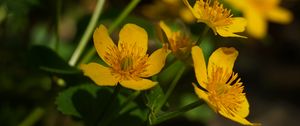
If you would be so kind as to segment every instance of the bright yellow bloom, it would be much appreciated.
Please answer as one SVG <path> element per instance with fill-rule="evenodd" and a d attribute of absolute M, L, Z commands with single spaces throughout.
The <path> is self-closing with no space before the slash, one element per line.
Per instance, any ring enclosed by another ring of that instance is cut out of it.
<path fill-rule="evenodd" d="M 247 32 L 252 36 L 259 39 L 265 37 L 267 32 L 267 22 L 268 20 L 274 22 L 280 23 L 283 24 L 287 24 L 291 22 L 293 18 L 293 16 L 291 12 L 281 7 L 279 7 L 281 0 L 226 0 L 226 2 L 230 3 L 232 6 L 242 11 L 244 15 L 248 22 L 247 28 Z"/>
<path fill-rule="evenodd" d="M 214 32 L 216 34 L 218 34 L 224 37 L 246 37 L 235 34 L 235 33 L 242 32 L 244 31 L 247 24 L 246 20 L 244 18 L 240 17 L 231 17 L 233 16 L 230 11 L 230 10 L 223 8 L 223 5 L 221 4 L 216 0 L 211 4 L 211 0 L 205 0 L 207 1 L 201 0 L 196 0 L 195 4 L 193 7 L 189 4 L 188 0 L 183 0 L 186 5 L 190 9 L 197 20 L 197 22 L 202 22 L 209 26 Z"/>
<path fill-rule="evenodd" d="M 163 21 L 160 21 L 159 25 L 166 35 L 166 36 L 168 40 L 168 44 L 171 50 L 176 57 L 180 59 L 184 60 L 190 55 L 191 47 L 195 44 L 193 43 L 192 43 L 188 36 L 179 31 L 175 31 L 175 32 L 170 29 Z"/>
<path fill-rule="evenodd" d="M 86 76 L 90 77 L 97 85 L 104 86 L 115 86 L 118 82 L 124 87 L 136 90 L 145 90 L 152 87 L 157 83 L 152 81 L 144 78 L 152 76 L 156 74 L 161 70 L 165 63 L 165 60 L 168 54 L 167 49 L 162 48 L 157 50 L 150 55 L 146 54 L 147 50 L 148 40 L 148 36 L 146 31 L 142 28 L 134 24 L 126 24 L 121 30 L 119 34 L 119 39 L 118 46 L 115 45 L 112 40 L 109 36 L 108 32 L 104 25 L 100 25 L 95 31 L 93 36 L 94 38 L 94 44 L 98 54 L 107 65 L 108 66 L 104 66 L 96 63 L 82 64 L 81 68 Z"/>
<path fill-rule="evenodd" d="M 195 91 L 199 98 L 201 98 L 208 103 L 211 108 L 223 116 L 244 125 L 255 125 L 244 118 L 249 115 L 249 104 L 245 95 L 243 92 L 244 87 L 243 87 L 238 74 L 232 71 L 235 61 L 238 55 L 238 51 L 233 48 L 228 48 L 222 47 L 213 52 L 209 59 L 207 68 L 201 47 L 195 46 L 192 49 L 192 57 L 193 59 L 195 72 L 197 80 L 200 85 L 194 85 Z M 199 88 L 201 85 L 202 89 Z"/>
<path fill-rule="evenodd" d="M 153 20 L 159 20 L 169 18 L 176 18 L 174 19 L 181 18 L 184 22 L 188 23 L 191 23 L 195 21 L 195 19 L 192 13 L 185 7 L 181 1 L 182 0 L 155 0 L 153 4 L 142 6 L 141 11 L 141 13 L 147 17 L 152 19 Z"/>

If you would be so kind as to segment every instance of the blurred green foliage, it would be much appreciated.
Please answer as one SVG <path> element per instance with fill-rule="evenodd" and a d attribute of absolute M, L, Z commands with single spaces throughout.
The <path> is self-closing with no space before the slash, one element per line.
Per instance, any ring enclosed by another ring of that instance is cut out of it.
<path fill-rule="evenodd" d="M 142 92 L 133 102 L 126 104 L 126 99 L 135 92 L 127 89 L 121 89 L 120 93 L 108 110 L 103 109 L 109 102 L 113 94 L 113 88 L 104 87 L 100 87 L 94 84 L 91 80 L 84 76 L 78 68 L 69 66 L 68 62 L 89 21 L 94 9 L 96 0 L 61 0 L 62 4 L 59 31 L 58 37 L 55 29 L 56 25 L 56 10 L 57 12 L 56 0 L 0 0 L 0 126 L 14 126 L 18 125 L 32 113 L 37 108 L 41 108 L 46 112 L 33 123 L 37 126 L 75 125 L 77 126 L 88 125 L 95 125 L 99 123 L 99 119 L 106 120 L 100 125 L 111 125 L 115 126 L 124 125 L 136 126 L 145 125 L 148 118 L 156 119 L 160 115 L 168 112 L 168 109 L 174 109 L 182 107 L 199 99 L 194 93 L 190 81 L 195 82 L 194 73 L 190 71 L 180 81 L 180 88 L 176 90 L 170 101 L 167 102 L 162 111 L 155 111 L 161 100 L 166 95 L 164 93 L 184 63 L 175 60 L 173 55 L 169 55 L 166 67 L 156 76 L 151 78 L 160 82 L 158 86 L 149 91 Z M 296 76 L 299 74 L 287 74 L 282 80 L 276 78 L 282 78 L 282 73 L 290 73 L 283 68 L 289 64 L 283 61 L 298 61 L 299 52 L 297 46 L 298 34 L 297 30 L 284 29 L 277 26 L 269 31 L 273 31 L 276 37 L 270 35 L 264 40 L 260 40 L 265 43 L 257 44 L 254 39 L 244 40 L 232 38 L 224 39 L 214 35 L 211 29 L 203 40 L 200 45 L 203 49 L 206 60 L 213 50 L 219 46 L 228 46 L 235 45 L 239 49 L 246 49 L 241 53 L 245 57 L 241 57 L 237 64 L 246 72 L 251 73 L 241 76 L 249 80 L 251 89 L 246 89 L 255 93 L 260 89 L 267 96 L 271 97 L 275 94 L 284 98 L 287 96 L 295 102 L 297 92 L 296 83 L 290 87 L 286 83 L 300 80 L 298 79 L 290 79 L 291 75 Z M 118 29 L 126 23 L 134 23 L 144 28 L 148 32 L 149 40 L 149 51 L 151 52 L 162 45 L 158 38 L 156 29 L 158 21 L 148 20 L 145 16 L 140 13 L 140 6 L 153 3 L 151 0 L 147 1 L 142 1 L 134 12 L 129 15 L 111 35 L 112 39 L 118 40 Z M 97 24 L 103 24 L 109 27 L 116 18 L 130 1 L 109 0 L 106 4 L 103 12 Z M 206 104 L 192 110 L 177 118 L 189 120 L 184 122 L 187 126 L 190 122 L 197 121 L 199 125 L 208 123 L 216 115 Z M 204 24 L 189 24 L 185 26 L 183 22 L 170 18 L 165 17 L 166 21 L 175 22 L 172 26 L 173 29 L 179 29 L 184 27 L 186 31 L 191 31 L 192 40 L 198 40 L 205 26 Z M 275 63 L 277 59 L 271 59 L 271 57 L 281 56 L 279 67 L 283 69 L 276 69 L 270 66 L 269 62 Z M 84 51 L 83 56 L 87 54 L 88 49 L 93 48 L 92 39 L 89 40 L 88 48 Z M 104 63 L 96 54 L 90 60 L 96 62 Z M 285 35 L 289 35 L 293 38 L 288 41 L 281 31 L 288 31 Z M 268 76 L 268 70 L 263 71 L 267 67 L 274 71 Z M 262 77 L 260 81 L 254 81 L 250 79 Z M 281 81 L 285 84 L 274 86 L 274 84 Z M 59 48 L 55 47 L 56 40 L 59 40 Z M 278 91 L 274 93 L 265 91 L 271 89 Z M 241 15 L 237 10 L 233 10 L 234 14 Z M 271 45 L 275 39 L 278 45 Z M 295 26 L 300 25 L 296 21 Z M 247 43 L 247 47 L 241 45 Z M 259 83 L 265 84 L 259 87 Z M 284 89 L 285 93 L 279 93 Z M 111 116 L 105 116 L 108 112 Z M 293 56 L 290 59 L 286 56 Z M 253 61 L 256 57 L 258 61 Z M 266 72 L 266 77 L 262 75 Z M 257 88 L 254 92 L 252 88 Z M 296 68 L 299 66 L 296 62 Z M 121 109 L 125 104 L 125 108 Z M 278 76 L 273 77 L 274 74 Z"/>

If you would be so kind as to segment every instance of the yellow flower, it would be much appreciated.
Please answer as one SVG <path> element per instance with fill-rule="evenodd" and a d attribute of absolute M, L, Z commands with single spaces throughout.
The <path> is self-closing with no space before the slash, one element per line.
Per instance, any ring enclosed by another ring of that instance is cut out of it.
<path fill-rule="evenodd" d="M 171 50 L 176 57 L 180 59 L 185 60 L 190 54 L 191 47 L 195 44 L 191 42 L 188 36 L 179 31 L 174 32 L 162 21 L 160 21 L 159 24 L 161 28 L 164 32 L 168 40 L 168 44 Z"/>
<path fill-rule="evenodd" d="M 152 76 L 156 74 L 161 70 L 165 63 L 166 56 L 168 55 L 167 49 L 162 48 L 157 50 L 150 55 L 146 54 L 147 50 L 148 40 L 148 36 L 146 31 L 142 28 L 134 24 L 126 24 L 121 30 L 119 34 L 119 39 L 118 46 L 115 45 L 109 35 L 107 30 L 104 25 L 100 25 L 95 31 L 93 36 L 94 40 L 94 44 L 98 54 L 107 65 L 108 66 L 104 66 L 96 63 L 82 64 L 81 67 L 85 75 L 92 79 L 97 85 L 104 86 L 115 86 L 118 82 L 124 87 L 136 90 L 145 90 L 152 87 L 157 83 L 150 80 L 144 78 Z"/>
<path fill-rule="evenodd" d="M 196 18 L 198 22 L 202 22 L 209 26 L 214 32 L 216 34 L 218 34 L 224 37 L 241 37 L 245 38 L 246 37 L 242 36 L 235 34 L 235 33 L 244 31 L 247 24 L 246 20 L 244 18 L 240 17 L 231 17 L 233 16 L 230 11 L 230 10 L 223 8 L 223 5 L 221 4 L 216 0 L 214 1 L 212 5 L 211 4 L 211 0 L 205 0 L 207 1 L 201 0 L 196 0 L 195 4 L 193 7 L 189 4 L 188 0 L 183 0 L 184 2 L 191 11 Z"/>
<path fill-rule="evenodd" d="M 283 24 L 287 24 L 291 22 L 293 18 L 293 16 L 290 11 L 287 10 L 279 6 L 281 0 L 225 0 L 234 7 L 242 11 L 244 15 L 248 22 L 247 28 L 247 32 L 252 36 L 260 39 L 266 36 L 267 30 L 267 22 L 268 20 L 274 22 L 280 23 Z"/>
<path fill-rule="evenodd" d="M 184 22 L 189 23 L 191 23 L 195 21 L 195 19 L 192 13 L 182 4 L 181 0 L 155 0 L 153 4 L 142 6 L 141 11 L 141 13 L 147 17 L 155 20 L 159 20 L 169 18 L 181 18 Z"/>
<path fill-rule="evenodd" d="M 220 114 L 225 117 L 244 125 L 255 125 L 244 118 L 249 115 L 249 104 L 245 95 L 243 92 L 244 86 L 243 88 L 241 80 L 238 76 L 238 74 L 232 71 L 235 61 L 238 55 L 238 51 L 233 48 L 228 48 L 222 47 L 213 52 L 209 59 L 207 68 L 201 47 L 195 46 L 192 49 L 192 56 L 194 64 L 195 73 L 197 80 L 200 85 L 194 85 L 194 89 L 199 98 L 201 98 L 208 103 L 208 104 L 212 109 Z M 201 85 L 202 89 L 200 87 Z"/>

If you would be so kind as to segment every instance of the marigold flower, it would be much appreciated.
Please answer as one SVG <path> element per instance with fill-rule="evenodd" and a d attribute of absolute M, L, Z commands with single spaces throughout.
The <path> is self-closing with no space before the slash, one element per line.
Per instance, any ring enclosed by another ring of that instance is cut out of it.
<path fill-rule="evenodd" d="M 115 86 L 118 82 L 124 87 L 136 90 L 145 90 L 152 87 L 157 83 L 150 80 L 144 78 L 152 76 L 156 74 L 161 70 L 165 63 L 165 60 L 169 52 L 164 48 L 159 49 L 154 52 L 149 56 L 145 53 L 147 52 L 148 38 L 147 32 L 142 28 L 134 24 L 126 24 L 121 30 L 119 34 L 119 39 L 118 46 L 115 45 L 112 40 L 109 36 L 108 32 L 105 26 L 101 25 L 96 29 L 93 36 L 94 40 L 94 44 L 98 54 L 107 65 L 108 66 L 104 66 L 96 63 L 82 64 L 81 67 L 85 75 L 92 79 L 97 85 L 104 86 Z"/>
<path fill-rule="evenodd" d="M 180 59 L 185 59 L 190 55 L 191 49 L 191 47 L 195 44 L 193 43 L 192 43 L 188 36 L 179 31 L 173 31 L 162 21 L 159 22 L 160 27 L 164 32 L 165 33 L 168 40 L 168 44 L 171 50 L 176 57 Z"/>
<path fill-rule="evenodd" d="M 223 8 L 223 5 L 221 4 L 216 0 L 211 4 L 211 0 L 205 0 L 207 1 L 201 0 L 196 0 L 195 4 L 193 7 L 189 4 L 188 0 L 183 0 L 183 1 L 192 12 L 195 17 L 196 17 L 197 21 L 198 22 L 202 22 L 209 26 L 214 32 L 216 34 L 218 34 L 224 37 L 241 37 L 246 38 L 243 36 L 239 35 L 235 34 L 235 33 L 244 31 L 247 24 L 246 20 L 244 18 L 240 17 L 231 17 L 233 16 L 230 11 L 230 10 Z"/>
<path fill-rule="evenodd" d="M 233 48 L 228 48 L 222 47 L 213 52 L 209 59 L 207 68 L 201 47 L 195 46 L 192 49 L 192 56 L 194 64 L 195 73 L 197 80 L 200 85 L 194 85 L 194 89 L 199 98 L 202 98 L 213 110 L 217 112 L 223 116 L 241 124 L 246 125 L 257 125 L 252 123 L 251 123 L 245 119 L 249 113 L 249 104 L 245 95 L 243 92 L 244 86 L 243 88 L 241 80 L 242 79 L 238 78 L 238 74 L 232 71 L 236 58 L 238 55 L 238 51 Z M 202 89 L 198 87 L 201 85 Z"/>
<path fill-rule="evenodd" d="M 268 20 L 274 22 L 283 24 L 287 24 L 291 22 L 293 18 L 293 16 L 291 12 L 279 6 L 281 0 L 225 0 L 234 7 L 242 11 L 245 17 L 248 22 L 247 28 L 247 32 L 252 36 L 260 39 L 266 36 L 267 30 L 267 22 Z"/>

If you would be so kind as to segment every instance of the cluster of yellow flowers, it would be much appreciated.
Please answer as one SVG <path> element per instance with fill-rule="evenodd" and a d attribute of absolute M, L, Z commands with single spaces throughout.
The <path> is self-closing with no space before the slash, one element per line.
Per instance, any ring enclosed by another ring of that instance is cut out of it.
<path fill-rule="evenodd" d="M 146 78 L 150 77 L 160 72 L 164 66 L 167 56 L 171 51 L 176 57 L 185 59 L 192 56 L 193 64 L 196 78 L 199 84 L 194 84 L 194 89 L 199 98 L 203 99 L 214 110 L 225 117 L 244 125 L 258 125 L 245 120 L 249 113 L 249 104 L 243 91 L 244 87 L 237 73 L 233 72 L 233 67 L 239 52 L 234 48 L 221 47 L 214 51 L 210 57 L 206 65 L 202 49 L 191 40 L 189 36 L 185 35 L 179 31 L 172 31 L 163 21 L 159 21 L 159 25 L 164 32 L 169 42 L 163 45 L 163 47 L 155 51 L 151 55 L 147 55 L 148 36 L 146 31 L 142 28 L 134 24 L 126 24 L 121 30 L 119 34 L 119 41 L 117 47 L 112 40 L 105 26 L 101 25 L 94 31 L 94 44 L 99 56 L 107 65 L 101 65 L 97 63 L 82 64 L 81 68 L 86 76 L 90 77 L 97 85 L 104 86 L 116 86 L 118 83 L 127 88 L 135 90 L 146 90 L 151 88 L 158 83 Z M 249 33 L 255 37 L 260 38 L 266 34 L 266 19 L 283 23 L 287 23 L 291 21 L 292 15 L 286 10 L 278 7 L 279 0 L 225 0 L 229 3 L 238 8 L 245 14 L 245 18 L 241 17 L 235 17 L 231 14 L 230 10 L 225 8 L 216 0 L 196 0 L 195 4 L 191 6 L 188 0 L 183 0 L 183 2 L 194 16 L 197 22 L 203 22 L 214 31 L 215 35 L 219 35 L 225 37 L 239 37 L 246 38 L 246 37 L 235 33 L 243 32 L 247 28 Z"/>

